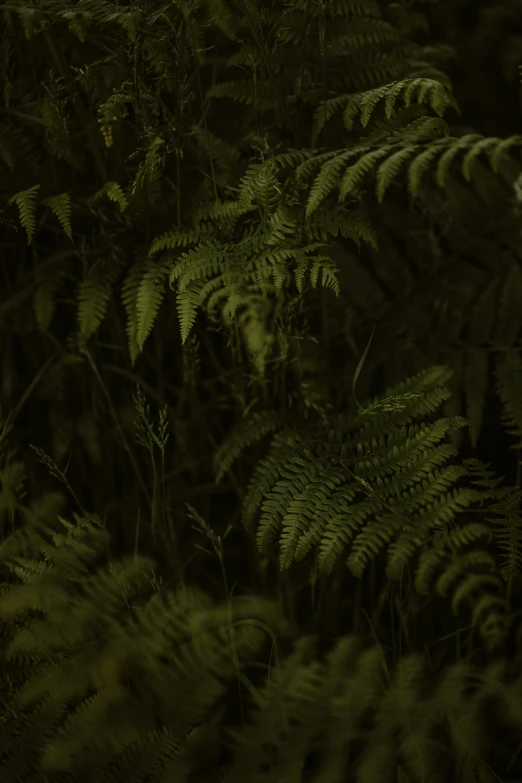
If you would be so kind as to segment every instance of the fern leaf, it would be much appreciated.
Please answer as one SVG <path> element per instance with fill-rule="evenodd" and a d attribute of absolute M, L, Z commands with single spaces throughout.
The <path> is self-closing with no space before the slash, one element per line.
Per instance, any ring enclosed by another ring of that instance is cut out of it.
<path fill-rule="evenodd" d="M 142 258 L 133 265 L 129 271 L 122 288 L 122 301 L 126 312 L 127 320 L 126 328 L 130 358 L 133 367 L 138 356 L 141 351 L 138 340 L 137 307 L 137 297 L 139 288 L 143 275 L 148 268 L 148 260 Z"/>
<path fill-rule="evenodd" d="M 67 236 L 71 242 L 73 241 L 71 229 L 70 216 L 71 211 L 70 198 L 69 193 L 64 193 L 45 199 L 43 203 L 47 204 L 52 210 L 58 219 Z"/>
<path fill-rule="evenodd" d="M 480 134 L 468 134 L 456 140 L 452 139 L 449 147 L 441 156 L 438 163 L 436 173 L 436 180 L 440 187 L 444 187 L 447 173 L 452 163 L 459 153 L 468 147 L 471 142 L 474 142 L 483 138 Z"/>
<path fill-rule="evenodd" d="M 197 229 L 185 232 L 171 231 L 165 232 L 154 240 L 149 250 L 149 256 L 150 258 L 158 252 L 164 250 L 172 250 L 178 247 L 183 247 L 192 244 L 197 244 L 206 234 L 205 229 Z"/>
<path fill-rule="evenodd" d="M 397 176 L 400 169 L 404 162 L 413 155 L 416 151 L 415 147 L 409 146 L 398 150 L 389 156 L 379 167 L 377 171 L 377 179 L 376 194 L 379 202 L 382 202 L 385 192 L 391 183 Z"/>
<path fill-rule="evenodd" d="M 128 207 L 128 201 L 120 185 L 116 182 L 112 181 L 107 181 L 100 190 L 90 197 L 89 201 L 94 203 L 100 199 L 104 194 L 112 201 L 119 204 L 120 212 L 124 212 Z"/>
<path fill-rule="evenodd" d="M 19 211 L 20 221 L 27 234 L 29 244 L 31 243 L 35 227 L 35 218 L 36 198 L 40 185 L 38 184 L 28 189 L 21 191 L 8 199 L 8 205 L 14 201 Z"/>
<path fill-rule="evenodd" d="M 465 155 L 463 159 L 462 170 L 466 181 L 470 182 L 473 165 L 482 152 L 489 153 L 491 147 L 495 147 L 500 140 L 495 137 L 491 137 L 487 138 L 482 138 L 475 142 L 469 151 Z"/>
<path fill-rule="evenodd" d="M 408 188 L 409 192 L 413 197 L 417 197 L 422 177 L 429 167 L 433 159 L 438 155 L 440 155 L 447 146 L 447 138 L 435 140 L 422 152 L 416 157 L 409 167 L 408 176 Z"/>
<path fill-rule="evenodd" d="M 188 284 L 183 292 L 178 292 L 176 297 L 178 314 L 180 325 L 182 344 L 186 342 L 196 318 L 198 308 L 200 304 L 200 295 L 202 286 L 202 282 L 193 281 Z"/>
<path fill-rule="evenodd" d="M 215 480 L 218 485 L 231 466 L 245 449 L 262 438 L 269 432 L 277 430 L 284 425 L 284 417 L 278 412 L 272 411 L 257 412 L 243 420 L 236 426 L 231 434 L 220 445 L 213 458 Z"/>
<path fill-rule="evenodd" d="M 343 177 L 340 185 L 339 194 L 339 199 L 342 201 L 355 190 L 357 185 L 366 177 L 373 168 L 376 162 L 389 154 L 390 149 L 390 145 L 384 145 L 363 155 L 355 164 L 348 168 Z"/>
<path fill-rule="evenodd" d="M 349 99 L 349 96 L 343 95 L 325 101 L 321 101 L 315 110 L 314 115 L 312 129 L 312 144 L 315 144 L 317 139 L 326 123 L 334 114 L 345 106 Z"/>
<path fill-rule="evenodd" d="M 165 291 L 165 279 L 170 269 L 170 264 L 164 262 L 155 264 L 151 263 L 144 273 L 138 288 L 136 299 L 136 324 L 137 326 L 136 337 L 140 352 L 146 340 L 152 329 L 164 297 Z"/>
<path fill-rule="evenodd" d="M 342 152 L 326 162 L 322 167 L 313 184 L 310 190 L 306 210 L 306 217 L 309 218 L 312 214 L 327 197 L 336 186 L 339 180 L 341 172 L 344 168 L 346 161 L 358 153 L 357 150 L 350 149 Z"/>
<path fill-rule="evenodd" d="M 518 489 L 503 487 L 499 491 L 494 493 L 496 502 L 490 506 L 490 510 L 499 516 L 485 518 L 494 526 L 493 535 L 497 542 L 498 549 L 503 553 L 504 557 L 501 563 L 501 573 L 504 581 L 508 582 L 522 573 L 522 515 L 520 510 L 521 506 L 522 492 Z"/>
<path fill-rule="evenodd" d="M 118 265 L 115 257 L 104 259 L 94 264 L 87 276 L 80 285 L 78 297 L 78 320 L 81 334 L 87 339 L 96 332 L 106 314 L 114 282 L 118 274 Z"/>
<path fill-rule="evenodd" d="M 499 171 L 502 160 L 511 147 L 516 146 L 522 146 L 522 135 L 514 135 L 498 141 L 494 148 L 490 153 L 490 159 L 493 171 L 496 173 Z"/>

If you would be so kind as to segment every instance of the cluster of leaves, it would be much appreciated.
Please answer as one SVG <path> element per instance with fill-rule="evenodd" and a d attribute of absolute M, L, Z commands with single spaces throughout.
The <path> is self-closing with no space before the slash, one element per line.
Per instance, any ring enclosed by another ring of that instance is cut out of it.
<path fill-rule="evenodd" d="M 408 783 L 438 779 L 486 782 L 518 772 L 516 741 L 522 724 L 519 674 L 503 658 L 512 643 L 520 565 L 520 469 L 514 485 L 502 487 L 478 457 L 485 427 L 522 448 L 520 217 L 520 135 L 484 136 L 454 123 L 459 111 L 448 73 L 449 47 L 421 41 L 431 3 L 372 0 L 256 0 L 179 0 L 172 6 L 141 0 L 115 5 L 102 0 L 42 0 L 35 6 L 14 0 L 0 3 L 1 174 L 2 303 L 2 408 L 11 409 L 12 439 L 22 456 L 5 453 L 1 473 L 2 650 L 11 658 L 1 689 L 5 730 L 0 743 L 0 771 L 6 780 L 77 780 L 137 780 L 224 781 L 378 779 Z M 328 658 L 314 661 L 312 640 L 300 638 L 294 655 L 272 667 L 271 647 L 308 627 L 324 649 L 332 635 L 343 637 Z M 41 462 L 68 495 L 46 494 Z M 153 570 L 152 555 L 165 579 L 182 589 L 168 592 Z M 461 445 L 468 453 L 463 463 L 447 464 Z M 247 699 L 257 711 L 249 728 L 243 704 Z M 74 524 L 63 516 L 68 501 L 75 506 Z M 153 423 L 147 396 L 161 409 Z M 23 498 L 28 476 L 35 502 Z M 360 356 L 372 325 L 375 339 Z M 198 546 L 203 533 L 212 550 Z"/>

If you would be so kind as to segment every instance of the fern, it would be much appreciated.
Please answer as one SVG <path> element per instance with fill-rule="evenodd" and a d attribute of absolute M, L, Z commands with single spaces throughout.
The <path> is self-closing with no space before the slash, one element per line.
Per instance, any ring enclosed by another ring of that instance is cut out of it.
<path fill-rule="evenodd" d="M 394 389 L 381 401 L 376 401 L 361 414 L 357 429 L 347 428 L 342 420 L 336 423 L 334 430 L 343 432 L 341 447 L 332 445 L 326 449 L 313 437 L 282 434 L 274 438 L 271 454 L 258 465 L 245 500 L 243 519 L 247 525 L 260 504 L 262 512 L 256 539 L 260 552 L 265 555 L 278 537 L 281 546 L 280 565 L 283 570 L 295 560 L 301 560 L 313 546 L 319 546 L 319 570 L 328 574 L 346 545 L 350 546 L 349 566 L 354 575 L 361 576 L 365 567 L 385 543 L 389 544 L 388 575 L 396 580 L 415 549 L 439 526 L 445 526 L 461 509 L 480 496 L 473 490 L 446 491 L 462 472 L 437 469 L 453 453 L 449 447 L 436 445 L 452 430 L 463 426 L 465 422 L 458 417 L 440 420 L 432 425 L 412 425 L 414 418 L 434 411 L 448 393 L 439 384 L 448 372 L 443 368 L 433 368 Z"/>
<path fill-rule="evenodd" d="M 109 259 L 104 259 L 97 262 L 92 266 L 84 280 L 80 284 L 78 296 L 78 321 L 81 334 L 87 339 L 96 332 L 106 314 L 112 291 L 112 287 L 119 274 L 119 266 L 117 258 L 114 256 Z"/>
<path fill-rule="evenodd" d="M 522 573 L 522 517 L 520 509 L 520 502 L 522 498 L 522 492 L 518 489 L 506 487 L 489 493 L 497 502 L 490 505 L 490 510 L 498 515 L 494 517 L 486 517 L 487 521 L 494 525 L 493 534 L 497 542 L 498 547 L 504 555 L 500 566 L 502 575 L 506 582 L 514 579 L 518 574 Z"/>
<path fill-rule="evenodd" d="M 282 628 L 277 604 L 256 597 L 239 599 L 221 608 L 199 590 L 182 589 L 162 595 L 152 590 L 151 560 L 135 556 L 103 565 L 101 561 L 107 538 L 98 518 L 75 516 L 73 525 L 60 517 L 62 531 L 26 531 L 41 555 L 39 560 L 20 557 L 11 538 L 3 543 L 3 555 L 18 583 L 1 586 L 0 614 L 9 623 L 11 638 L 6 653 L 8 661 L 28 656 L 36 665 L 21 688 L 14 694 L 12 704 L 19 714 L 14 716 L 12 743 L 26 753 L 27 773 L 38 766 L 43 774 L 100 774 L 100 770 L 118 770 L 118 777 L 134 760 L 146 776 L 155 772 L 167 777 L 174 769 L 182 770 L 189 750 L 195 760 L 204 747 L 205 737 L 195 737 L 196 731 L 220 705 L 244 660 L 255 659 L 268 633 L 274 634 Z M 23 756 L 5 754 L 0 747 L 0 762 L 7 780 L 24 767 Z M 16 617 L 27 615 L 26 627 L 18 627 Z M 164 726 L 164 733 L 156 731 L 156 721 Z M 45 722 L 34 734 L 38 721 Z"/>
<path fill-rule="evenodd" d="M 19 211 L 20 221 L 27 234 L 28 242 L 30 244 L 32 240 L 35 228 L 35 208 L 36 198 L 40 185 L 38 184 L 28 189 L 19 192 L 8 199 L 8 204 L 15 203 Z"/>
<path fill-rule="evenodd" d="M 51 209 L 58 219 L 68 238 L 73 241 L 71 230 L 70 215 L 71 210 L 70 201 L 70 196 L 66 192 L 58 195 L 45 199 L 43 203 L 47 204 Z"/>
<path fill-rule="evenodd" d="M 314 141 L 327 120 L 338 110 L 343 108 L 343 119 L 346 129 L 352 130 L 354 118 L 360 113 L 360 120 L 363 127 L 367 126 L 379 101 L 385 99 L 384 105 L 385 115 L 388 120 L 392 117 L 397 99 L 402 92 L 405 106 L 409 107 L 415 92 L 419 105 L 427 102 L 440 117 L 450 105 L 458 109 L 458 104 L 441 83 L 432 79 L 417 78 L 392 82 L 367 92 L 355 94 L 348 96 L 340 96 L 320 104 L 316 111 L 314 119 Z"/>
<path fill-rule="evenodd" d="M 139 349 L 142 350 L 144 343 L 151 331 L 164 297 L 165 287 L 165 279 L 171 265 L 159 262 L 158 264 L 150 263 L 144 272 L 137 291 L 136 300 L 136 337 Z"/>
<path fill-rule="evenodd" d="M 105 195 L 112 201 L 120 206 L 120 212 L 124 212 L 128 207 L 128 201 L 121 187 L 117 182 L 111 181 L 107 181 L 96 193 L 91 196 L 88 203 L 95 203 L 101 199 Z"/>
<path fill-rule="evenodd" d="M 434 681 L 423 658 L 417 655 L 406 656 L 393 668 L 387 664 L 384 650 L 377 645 L 365 649 L 358 637 L 352 635 L 341 638 L 323 661 L 314 660 L 314 642 L 309 636 L 300 639 L 293 653 L 281 667 L 276 668 L 267 689 L 264 706 L 252 711 L 248 724 L 231 732 L 235 758 L 228 768 L 226 780 L 235 783 L 247 779 L 256 783 L 268 777 L 279 780 L 299 779 L 312 749 L 317 775 L 326 780 L 336 780 L 349 776 L 363 783 L 452 779 L 454 770 L 460 770 L 459 779 L 494 781 L 493 776 L 487 777 L 495 744 L 491 734 L 497 715 L 501 716 L 502 729 L 514 737 L 522 721 L 521 709 L 515 704 L 521 693 L 522 681 L 519 676 L 499 683 L 506 674 L 505 664 L 493 664 L 482 670 L 464 660 L 449 666 L 438 680 Z M 433 736 L 441 738 L 434 744 Z"/>
<path fill-rule="evenodd" d="M 231 466 L 245 449 L 260 439 L 269 432 L 278 429 L 283 426 L 284 418 L 278 412 L 266 411 L 255 414 L 239 423 L 232 433 L 227 437 L 216 452 L 213 459 L 216 484 L 220 482 Z"/>

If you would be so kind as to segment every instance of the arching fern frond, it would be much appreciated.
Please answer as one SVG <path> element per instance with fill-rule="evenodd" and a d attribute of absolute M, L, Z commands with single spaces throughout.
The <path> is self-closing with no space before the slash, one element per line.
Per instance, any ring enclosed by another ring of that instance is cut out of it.
<path fill-rule="evenodd" d="M 340 438 L 327 446 L 313 436 L 286 431 L 275 436 L 268 456 L 259 463 L 250 484 L 243 511 L 243 522 L 249 525 L 256 510 L 261 506 L 261 516 L 255 540 L 261 553 L 266 555 L 278 537 L 280 545 L 280 568 L 285 569 L 295 560 L 302 560 L 315 545 L 319 548 L 318 567 L 321 572 L 329 573 L 340 554 L 349 545 L 348 566 L 358 578 L 385 543 L 389 545 L 387 574 L 396 580 L 413 554 L 431 535 L 434 530 L 444 528 L 461 510 L 480 497 L 480 491 L 465 488 L 448 490 L 467 471 L 456 466 L 440 468 L 454 452 L 450 446 L 441 443 L 447 434 L 466 423 L 459 417 L 440 419 L 432 424 L 412 424 L 415 418 L 431 415 L 449 394 L 441 384 L 449 377 L 447 368 L 434 367 L 387 392 L 383 399 L 375 401 L 362 411 L 355 422 L 340 420 L 331 425 Z"/>
<path fill-rule="evenodd" d="M 376 164 L 380 159 L 385 158 L 376 171 L 376 194 L 380 202 L 385 192 L 395 179 L 404 161 L 409 160 L 407 179 L 409 193 L 414 197 L 418 197 L 423 174 L 432 170 L 434 183 L 452 193 L 460 186 L 454 174 L 458 172 L 457 165 L 462 171 L 463 175 L 480 196 L 486 197 L 484 183 L 485 177 L 489 189 L 495 188 L 499 198 L 504 194 L 507 202 L 508 192 L 499 180 L 491 180 L 492 174 L 479 159 L 479 154 L 487 154 L 492 169 L 502 161 L 504 178 L 509 185 L 515 182 L 521 167 L 506 155 L 506 147 L 499 143 L 485 145 L 481 134 L 469 134 L 460 138 L 451 137 L 435 138 L 423 143 L 409 132 L 390 143 L 381 142 L 379 146 L 370 146 L 367 142 L 334 155 L 319 156 L 324 161 L 310 189 L 306 210 L 307 219 L 335 188 L 339 187 L 339 200 L 343 202 L 348 197 L 359 198 L 361 188 L 375 174 Z M 311 158 L 299 167 L 301 177 L 312 170 L 315 159 Z M 455 162 L 461 153 L 465 153 L 459 165 Z M 513 137 L 512 144 L 519 144 L 518 138 Z M 356 161 L 346 166 L 356 156 Z M 467 157 L 472 152 L 473 158 Z"/>
<path fill-rule="evenodd" d="M 451 105 L 458 110 L 458 105 L 453 97 L 444 85 L 434 79 L 422 78 L 414 78 L 393 82 L 362 93 L 338 97 L 320 103 L 314 115 L 314 142 L 327 120 L 331 118 L 336 111 L 343 109 L 343 121 L 347 130 L 352 130 L 354 119 L 359 113 L 362 126 L 366 127 L 370 121 L 377 105 L 381 99 L 385 99 L 384 112 L 387 119 L 392 117 L 398 97 L 402 94 L 405 107 L 409 107 L 414 99 L 420 104 L 427 104 L 441 117 L 445 110 Z"/>

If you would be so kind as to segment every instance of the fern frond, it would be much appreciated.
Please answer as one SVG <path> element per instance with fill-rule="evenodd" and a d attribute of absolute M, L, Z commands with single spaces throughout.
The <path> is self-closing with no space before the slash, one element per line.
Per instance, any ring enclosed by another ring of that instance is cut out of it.
<path fill-rule="evenodd" d="M 176 296 L 182 343 L 185 344 L 195 321 L 201 297 L 202 283 L 194 281 L 187 284 L 184 289 L 183 293 L 178 292 Z"/>
<path fill-rule="evenodd" d="M 498 547 L 504 556 L 501 566 L 501 573 L 506 582 L 513 579 L 522 572 L 522 520 L 521 507 L 522 493 L 519 489 L 503 487 L 495 493 L 497 503 L 490 504 L 490 511 L 498 515 L 494 517 L 486 517 L 487 521 L 494 525 L 493 534 L 497 542 Z"/>
<path fill-rule="evenodd" d="M 434 587 L 439 595 L 445 597 L 452 591 L 452 606 L 454 614 L 458 612 L 462 602 L 465 598 L 471 611 L 471 623 L 477 627 L 482 638 L 490 651 L 497 649 L 504 642 L 509 620 L 505 594 L 495 558 L 489 551 L 474 548 L 463 552 L 463 548 L 484 538 L 489 542 L 492 538 L 492 531 L 486 524 L 473 522 L 461 525 L 445 533 L 439 540 L 436 547 L 421 553 L 415 576 L 415 589 L 422 595 L 426 595 Z"/>
<path fill-rule="evenodd" d="M 113 285 L 119 273 L 118 265 L 115 258 L 99 260 L 91 268 L 86 277 L 80 284 L 78 295 L 78 320 L 81 334 L 87 339 L 96 332 L 106 314 L 112 290 Z"/>
<path fill-rule="evenodd" d="M 360 120 L 363 127 L 367 126 L 379 101 L 385 99 L 384 110 L 387 120 L 392 117 L 397 99 L 402 94 L 405 106 L 409 107 L 414 97 L 418 104 L 427 104 L 441 117 L 445 110 L 451 105 L 458 110 L 458 105 L 453 97 L 442 83 L 436 80 L 428 78 L 413 78 L 389 83 L 365 92 L 344 96 L 337 97 L 321 103 L 316 110 L 314 117 L 314 142 L 327 121 L 331 118 L 336 111 L 343 109 L 343 120 L 346 130 L 352 130 L 354 119 L 360 112 Z"/>
<path fill-rule="evenodd" d="M 241 80 L 222 82 L 212 86 L 206 93 L 206 98 L 221 98 L 219 97 L 229 98 L 245 105 L 253 105 L 256 98 L 256 91 L 252 79 L 243 79 Z"/>
<path fill-rule="evenodd" d="M 127 317 L 126 331 L 127 335 L 129 352 L 132 364 L 133 366 L 141 350 L 138 341 L 137 300 L 138 292 L 143 275 L 149 267 L 149 262 L 147 258 L 141 258 L 131 267 L 125 280 L 122 287 L 122 300 Z"/>
<path fill-rule="evenodd" d="M 377 171 L 377 179 L 376 194 L 379 202 L 382 202 L 385 192 L 391 183 L 397 176 L 403 163 L 411 157 L 415 152 L 415 147 L 404 147 L 391 154 L 379 167 Z"/>
<path fill-rule="evenodd" d="M 358 154 L 360 150 L 354 149 L 348 149 L 334 155 L 332 160 L 332 153 L 306 162 L 309 164 L 314 164 L 319 160 L 327 160 L 316 177 L 313 184 L 310 189 L 306 209 L 306 217 L 309 218 L 312 214 L 335 188 L 340 180 L 341 174 L 347 161 Z M 304 165 L 298 168 L 303 176 L 305 170 Z M 296 178 L 298 175 L 298 171 L 296 171 Z"/>
<path fill-rule="evenodd" d="M 429 168 L 432 161 L 435 157 L 442 154 L 447 147 L 447 138 L 434 140 L 426 149 L 417 155 L 415 159 L 410 165 L 408 172 L 408 189 L 411 195 L 416 197 L 420 188 L 421 180 L 423 176 Z"/>
<path fill-rule="evenodd" d="M 171 264 L 165 261 L 156 263 L 150 262 L 144 272 L 136 294 L 136 338 L 140 352 L 153 327 L 163 300 L 165 292 L 165 280 L 171 268 Z"/>
<path fill-rule="evenodd" d="M 312 144 L 315 144 L 318 137 L 328 120 L 338 111 L 345 108 L 350 99 L 350 95 L 342 95 L 325 101 L 321 101 L 315 111 L 313 120 L 312 133 Z"/>
<path fill-rule="evenodd" d="M 35 218 L 36 198 L 40 185 L 38 184 L 28 189 L 19 192 L 8 199 L 7 204 L 15 202 L 19 211 L 20 221 L 27 234 L 29 244 L 31 243 L 35 227 Z"/>
<path fill-rule="evenodd" d="M 120 185 L 116 182 L 112 181 L 108 181 L 93 195 L 89 198 L 88 203 L 94 203 L 96 202 L 105 195 L 112 201 L 118 204 L 120 208 L 120 212 L 124 212 L 128 207 L 128 201 Z"/>
<path fill-rule="evenodd" d="M 436 180 L 440 187 L 444 187 L 448 170 L 456 157 L 460 152 L 468 147 L 471 143 L 483 139 L 480 134 L 475 133 L 468 134 L 458 139 L 454 139 L 448 140 L 448 147 L 439 159 L 436 171 Z"/>
<path fill-rule="evenodd" d="M 149 250 L 149 258 L 163 250 L 173 250 L 178 247 L 181 247 L 192 244 L 198 244 L 202 239 L 207 237 L 209 229 L 204 225 L 191 231 L 167 231 L 154 240 Z"/>
<path fill-rule="evenodd" d="M 379 251 L 377 232 L 371 224 L 367 210 L 361 207 L 347 209 L 345 205 L 336 205 L 332 210 L 319 209 L 315 214 L 315 220 L 307 222 L 304 231 L 304 236 L 308 239 L 329 240 L 332 236 L 337 237 L 339 233 L 344 237 L 353 241 L 360 250 L 362 241 L 368 243 L 374 250 Z"/>
<path fill-rule="evenodd" d="M 73 241 L 72 236 L 70 218 L 71 208 L 70 201 L 70 197 L 68 193 L 63 193 L 46 199 L 42 202 L 48 205 L 56 216 L 70 241 Z"/>
<path fill-rule="evenodd" d="M 213 460 L 215 480 L 218 485 L 229 469 L 244 450 L 262 438 L 269 432 L 282 428 L 284 424 L 284 416 L 276 411 L 263 411 L 255 413 L 247 419 L 243 419 L 220 445 L 216 451 Z"/>
<path fill-rule="evenodd" d="M 243 522 L 248 525 L 257 506 L 262 506 L 256 541 L 260 552 L 266 555 L 279 535 L 281 569 L 304 557 L 312 547 L 319 546 L 318 565 L 320 572 L 330 573 L 336 560 L 349 543 L 348 565 L 353 574 L 360 578 L 366 566 L 386 543 L 389 547 L 387 573 L 390 578 L 400 578 L 400 570 L 433 530 L 446 527 L 459 512 L 481 496 L 480 491 L 466 488 L 448 491 L 466 470 L 459 468 L 438 469 L 454 452 L 449 445 L 437 445 L 454 429 L 464 426 L 466 422 L 459 417 L 440 419 L 432 424 L 410 424 L 414 418 L 431 414 L 448 397 L 449 391 L 440 385 L 452 374 L 446 367 L 433 367 L 390 390 L 382 400 L 375 401 L 362 411 L 355 423 L 335 422 L 341 440 L 323 447 L 314 439 L 287 432 L 275 436 L 269 455 L 259 463 L 245 500 Z"/>
<path fill-rule="evenodd" d="M 362 155 L 358 161 L 347 169 L 341 181 L 339 191 L 339 198 L 341 201 L 351 194 L 355 192 L 357 186 L 368 174 L 373 168 L 376 162 L 382 158 L 388 155 L 391 148 L 388 144 Z"/>

